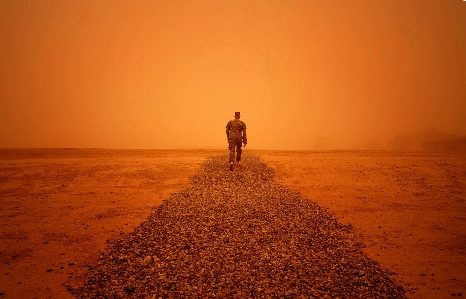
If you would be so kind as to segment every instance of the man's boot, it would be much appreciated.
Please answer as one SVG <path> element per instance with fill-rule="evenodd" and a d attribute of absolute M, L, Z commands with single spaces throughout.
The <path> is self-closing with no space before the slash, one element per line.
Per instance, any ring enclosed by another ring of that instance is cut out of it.
<path fill-rule="evenodd" d="M 230 162 L 230 171 L 233 171 L 234 163 L 232 162 Z"/>

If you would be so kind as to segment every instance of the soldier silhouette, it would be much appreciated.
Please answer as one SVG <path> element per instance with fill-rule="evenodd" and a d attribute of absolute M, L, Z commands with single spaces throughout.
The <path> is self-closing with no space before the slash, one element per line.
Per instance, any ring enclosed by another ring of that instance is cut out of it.
<path fill-rule="evenodd" d="M 226 133 L 229 146 L 230 154 L 229 159 L 230 167 L 230 171 L 234 171 L 233 170 L 235 159 L 237 166 L 241 160 L 242 148 L 242 144 L 243 142 L 245 147 L 247 145 L 246 124 L 240 120 L 240 112 L 235 112 L 235 118 L 227 123 L 226 128 Z M 235 149 L 236 150 L 236 160 L 235 158 Z"/>

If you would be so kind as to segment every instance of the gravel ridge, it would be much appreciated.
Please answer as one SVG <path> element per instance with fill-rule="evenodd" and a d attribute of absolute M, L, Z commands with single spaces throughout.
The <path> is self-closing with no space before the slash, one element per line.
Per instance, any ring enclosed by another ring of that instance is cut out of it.
<path fill-rule="evenodd" d="M 352 234 L 353 228 L 342 224 L 315 203 L 277 183 L 273 170 L 261 161 L 260 157 L 246 155 L 234 171 L 229 171 L 227 154 L 208 158 L 196 175 L 192 177 L 190 186 L 175 193 L 162 203 L 151 216 L 130 234 L 112 242 L 107 251 L 101 254 L 96 266 L 89 269 L 84 286 L 70 291 L 78 298 L 292 298 L 404 298 L 405 290 L 391 279 L 392 274 L 360 251 L 361 244 L 353 241 Z"/>

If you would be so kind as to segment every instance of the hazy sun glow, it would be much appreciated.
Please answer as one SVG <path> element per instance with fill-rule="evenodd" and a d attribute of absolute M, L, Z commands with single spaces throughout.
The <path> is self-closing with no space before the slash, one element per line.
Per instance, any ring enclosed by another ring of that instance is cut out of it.
<path fill-rule="evenodd" d="M 33 1 L 1 0 L 0 5 L 0 147 L 90 147 L 125 148 L 226 148 L 225 125 L 238 110 L 248 127 L 249 147 L 258 149 L 383 148 L 397 135 L 432 128 L 451 134 L 466 135 L 466 3 L 462 1 L 205 1 Z"/>

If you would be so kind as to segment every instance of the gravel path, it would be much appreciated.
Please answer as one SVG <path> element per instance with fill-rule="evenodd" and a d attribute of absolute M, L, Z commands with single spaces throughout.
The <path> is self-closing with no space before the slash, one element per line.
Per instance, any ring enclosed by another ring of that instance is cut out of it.
<path fill-rule="evenodd" d="M 240 165 L 232 172 L 228 170 L 227 155 L 208 158 L 198 174 L 193 177 L 191 185 L 168 198 L 147 221 L 138 226 L 133 233 L 123 239 L 116 240 L 100 258 L 97 266 L 89 271 L 84 286 L 72 291 L 78 298 L 404 298 L 405 291 L 389 278 L 390 273 L 360 251 L 360 244 L 353 241 L 351 236 L 352 228 L 341 224 L 311 201 L 274 182 L 273 170 L 260 161 L 260 157 L 246 156 Z"/>

